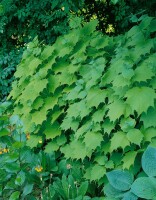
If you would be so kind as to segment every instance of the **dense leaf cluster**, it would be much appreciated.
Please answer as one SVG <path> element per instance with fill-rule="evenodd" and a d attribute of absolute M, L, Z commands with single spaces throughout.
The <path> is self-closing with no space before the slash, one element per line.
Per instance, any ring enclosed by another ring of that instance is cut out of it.
<path fill-rule="evenodd" d="M 41 41 L 45 44 L 51 44 L 55 41 L 58 36 L 66 33 L 69 29 L 69 22 L 70 18 L 83 4 L 83 0 L 79 1 L 65 0 L 67 1 L 59 0 L 52 1 L 48 0 L 43 1 L 33 0 L 26 0 L 22 1 L 18 0 L 2 0 L 0 3 L 0 73 L 0 99 L 3 100 L 9 94 L 10 90 L 10 86 L 13 79 L 13 75 L 16 69 L 17 64 L 19 64 L 26 44 L 38 35 L 40 41 Z"/>
<path fill-rule="evenodd" d="M 19 65 L 15 74 L 16 79 L 13 84 L 13 89 L 10 94 L 14 102 L 14 113 L 20 115 L 26 132 L 31 133 L 31 137 L 26 144 L 32 148 L 37 146 L 40 139 L 44 140 L 43 147 L 45 152 L 56 152 L 70 160 L 80 161 L 79 168 L 83 169 L 84 173 L 84 178 L 90 181 L 96 181 L 99 186 L 106 183 L 106 173 L 112 169 L 120 168 L 123 169 L 129 169 L 135 176 L 140 170 L 141 166 L 139 162 L 142 149 L 145 149 L 150 143 L 155 144 L 155 130 L 156 124 L 155 120 L 156 112 L 156 64 L 156 39 L 154 36 L 156 29 L 156 19 L 151 17 L 144 16 L 139 19 L 140 23 L 132 28 L 123 36 L 114 37 L 103 36 L 95 30 L 97 22 L 93 21 L 82 28 L 71 31 L 67 34 L 58 38 L 55 43 L 51 46 L 40 47 L 37 38 L 31 43 L 28 46 Z M 102 194 L 98 191 L 98 195 Z"/>

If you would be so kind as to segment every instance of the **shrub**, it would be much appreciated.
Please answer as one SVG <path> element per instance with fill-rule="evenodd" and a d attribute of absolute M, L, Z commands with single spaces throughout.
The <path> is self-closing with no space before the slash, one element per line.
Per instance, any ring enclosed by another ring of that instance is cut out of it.
<path fill-rule="evenodd" d="M 102 195 L 101 189 L 103 184 L 107 183 L 106 177 L 106 173 L 113 169 L 128 169 L 134 176 L 138 173 L 141 167 L 140 163 L 142 152 L 148 145 L 155 142 L 156 95 L 155 90 L 156 60 L 155 51 L 156 39 L 155 41 L 156 22 L 155 18 L 145 16 L 139 19 L 141 23 L 135 26 L 123 36 L 114 37 L 103 36 L 95 30 L 97 23 L 93 21 L 82 28 L 71 31 L 69 34 L 59 37 L 54 45 L 41 48 L 38 43 L 37 39 L 30 43 L 24 54 L 21 62 L 15 74 L 16 79 L 13 85 L 13 89 L 9 96 L 14 101 L 14 114 L 18 114 L 21 118 L 24 124 L 25 131 L 31 135 L 30 140 L 27 141 L 27 145 L 33 148 L 37 145 L 39 140 L 42 139 L 44 151 L 50 153 L 53 151 L 60 155 L 60 159 L 65 158 L 79 164 L 79 168 L 83 170 L 84 174 L 84 178 L 96 184 L 97 192 L 98 196 Z"/>

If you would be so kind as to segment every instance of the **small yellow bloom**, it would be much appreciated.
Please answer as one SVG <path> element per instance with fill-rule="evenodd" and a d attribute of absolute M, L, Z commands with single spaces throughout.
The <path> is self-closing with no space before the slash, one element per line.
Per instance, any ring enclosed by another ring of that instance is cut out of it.
<path fill-rule="evenodd" d="M 3 154 L 2 150 L 0 150 L 0 154 Z"/>
<path fill-rule="evenodd" d="M 39 140 L 40 145 L 42 142 L 42 140 Z"/>
<path fill-rule="evenodd" d="M 9 151 L 9 149 L 8 148 L 4 148 L 2 151 L 4 152 L 2 153 L 8 153 Z"/>
<path fill-rule="evenodd" d="M 38 166 L 34 168 L 36 169 L 35 170 L 38 172 L 42 172 L 43 168 L 42 166 Z"/>

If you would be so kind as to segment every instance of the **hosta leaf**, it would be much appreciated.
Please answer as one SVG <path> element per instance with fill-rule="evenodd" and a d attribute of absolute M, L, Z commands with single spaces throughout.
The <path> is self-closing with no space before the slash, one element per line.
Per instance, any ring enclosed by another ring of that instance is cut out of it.
<path fill-rule="evenodd" d="M 114 170 L 112 171 L 107 173 L 106 175 L 108 179 L 110 184 L 116 189 L 122 191 L 124 191 L 129 190 L 133 181 L 133 177 L 132 174 L 131 174 L 127 171 L 118 170 Z"/>
<path fill-rule="evenodd" d="M 84 137 L 83 143 L 84 141 L 86 148 L 90 149 L 91 150 L 95 150 L 99 145 L 100 147 L 101 142 L 103 141 L 103 137 L 101 133 L 97 132 L 87 132 Z"/>
<path fill-rule="evenodd" d="M 125 192 L 123 199 L 121 200 L 137 200 L 138 198 L 138 196 L 137 196 L 131 192 L 127 192 L 126 194 Z"/>
<path fill-rule="evenodd" d="M 127 138 L 126 134 L 123 132 L 120 131 L 115 133 L 114 134 L 111 140 L 111 148 L 110 146 L 111 151 L 115 150 L 120 147 L 123 149 L 127 146 L 129 146 L 130 143 L 128 139 Z"/>
<path fill-rule="evenodd" d="M 156 97 L 156 93 L 155 92 L 152 88 L 146 87 L 135 87 L 131 89 L 126 93 L 125 97 L 127 97 L 127 98 L 126 102 L 130 105 L 133 110 L 138 112 L 138 116 L 139 115 L 143 112 L 146 112 L 147 110 L 150 106 L 154 106 L 154 101 Z"/>
<path fill-rule="evenodd" d="M 46 127 L 44 131 L 45 136 L 46 134 L 46 139 L 53 139 L 58 136 L 61 135 L 61 131 L 60 126 L 58 122 L 54 122 L 53 124 L 47 123 L 46 122 Z"/>
<path fill-rule="evenodd" d="M 132 185 L 131 190 L 134 194 L 140 198 L 149 199 L 154 200 L 152 199 L 156 198 L 156 179 L 152 177 L 141 177 L 137 179 L 136 179 Z"/>
<path fill-rule="evenodd" d="M 135 144 L 140 145 L 142 140 L 143 140 L 143 135 L 139 129 L 132 129 L 128 131 L 127 136 L 127 137 L 130 142 Z"/>
<path fill-rule="evenodd" d="M 133 165 L 134 165 L 135 160 L 137 153 L 136 151 L 131 151 L 127 153 L 126 153 L 122 160 L 123 164 L 123 169 L 128 169 Z"/>
<path fill-rule="evenodd" d="M 104 193 L 105 193 L 107 197 L 112 197 L 113 199 L 114 200 L 114 198 L 117 199 L 115 198 L 120 198 L 124 196 L 124 192 L 123 192 L 120 190 L 118 190 L 115 188 L 109 183 L 108 184 L 104 186 Z"/>
<path fill-rule="evenodd" d="M 148 176 L 156 176 L 156 148 L 152 147 L 149 146 L 144 153 L 142 157 L 142 167 L 145 172 Z"/>

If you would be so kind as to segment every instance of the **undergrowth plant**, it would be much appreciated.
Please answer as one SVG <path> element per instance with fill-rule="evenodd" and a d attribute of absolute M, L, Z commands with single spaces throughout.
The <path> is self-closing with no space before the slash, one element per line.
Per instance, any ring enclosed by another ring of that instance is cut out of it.
<path fill-rule="evenodd" d="M 20 116 L 23 122 L 25 132 L 30 135 L 30 139 L 25 143 L 31 148 L 36 148 L 40 140 L 42 140 L 41 148 L 47 153 L 54 152 L 60 156 L 59 158 L 78 163 L 79 167 L 83 172 L 83 177 L 93 183 L 94 187 L 89 184 L 88 190 L 92 197 L 95 193 L 99 196 L 103 196 L 102 188 L 107 182 L 106 173 L 114 169 L 129 170 L 135 177 L 141 169 L 141 155 L 149 144 L 156 145 L 155 135 L 156 129 L 156 75 L 156 40 L 155 36 L 156 28 L 156 19 L 148 16 L 143 16 L 139 19 L 140 23 L 132 28 L 124 35 L 113 37 L 104 36 L 99 32 L 95 31 L 97 21 L 92 21 L 83 27 L 70 31 L 69 34 L 59 37 L 52 46 L 41 47 L 37 39 L 30 43 L 23 55 L 22 61 L 17 68 L 15 75 L 16 79 L 12 86 L 13 88 L 9 96 L 13 100 L 14 108 L 14 113 Z"/>
<path fill-rule="evenodd" d="M 109 181 L 109 183 L 104 187 L 104 191 L 107 196 L 115 199 L 130 200 L 136 200 L 139 198 L 155 200 L 156 198 L 156 177 L 155 179 L 156 173 L 156 148 L 151 146 L 149 146 L 143 154 L 142 159 L 142 165 L 143 171 L 141 171 L 137 176 L 137 178 L 134 182 L 134 178 L 133 174 L 127 171 L 119 170 L 119 169 L 111 171 L 106 174 Z"/>

